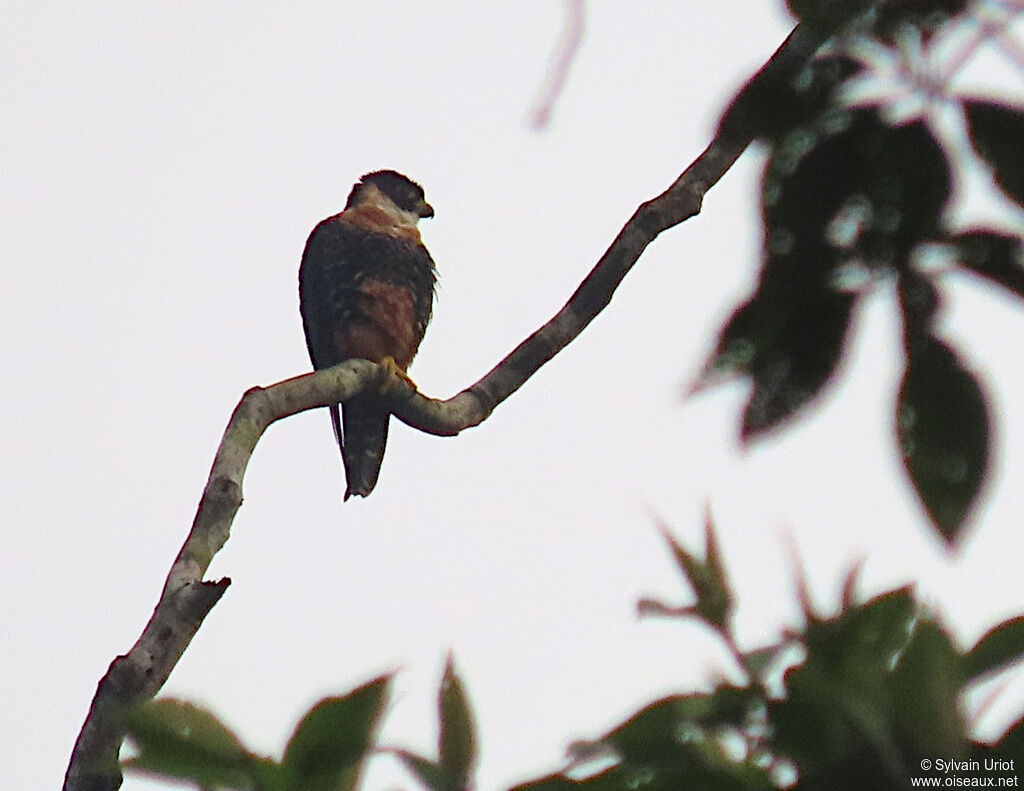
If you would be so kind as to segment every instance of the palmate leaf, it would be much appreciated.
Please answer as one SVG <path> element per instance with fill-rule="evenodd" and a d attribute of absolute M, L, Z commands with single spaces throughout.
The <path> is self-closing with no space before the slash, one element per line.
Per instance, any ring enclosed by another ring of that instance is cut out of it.
<path fill-rule="evenodd" d="M 902 460 L 913 485 L 940 536 L 951 545 L 955 542 L 978 495 L 988 466 L 989 420 L 986 400 L 978 382 L 947 345 L 927 334 L 910 344 L 908 362 L 898 395 L 896 429 Z"/>
<path fill-rule="evenodd" d="M 979 155 L 992 167 L 996 183 L 1017 203 L 1024 206 L 1024 109 L 981 100 L 971 100 L 964 103 L 972 142 Z"/>
<path fill-rule="evenodd" d="M 765 229 L 765 261 L 756 293 L 736 309 L 719 335 L 716 348 L 696 383 L 698 389 L 733 375 L 747 376 L 754 386 L 744 412 L 741 434 L 743 442 L 761 437 L 790 419 L 820 394 L 839 368 L 858 293 L 843 282 L 845 269 L 905 271 L 912 251 L 921 241 L 938 235 L 951 184 L 949 166 L 941 147 L 923 122 L 890 127 L 874 110 L 833 109 L 774 138 L 762 185 L 762 207 Z"/>
<path fill-rule="evenodd" d="M 816 267 L 820 277 L 827 279 L 831 269 L 852 258 L 872 267 L 902 265 L 915 245 L 938 232 L 951 188 L 949 165 L 942 148 L 926 124 L 919 122 L 896 127 L 886 124 L 874 110 L 841 109 L 822 116 L 813 126 L 795 128 L 773 145 L 762 183 L 762 208 L 768 261 L 793 253 L 803 267 Z"/>

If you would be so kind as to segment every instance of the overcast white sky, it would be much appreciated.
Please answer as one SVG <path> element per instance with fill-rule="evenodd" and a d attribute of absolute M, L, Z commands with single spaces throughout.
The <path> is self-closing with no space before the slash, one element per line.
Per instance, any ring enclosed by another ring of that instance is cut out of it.
<path fill-rule="evenodd" d="M 660 192 L 702 150 L 729 95 L 777 46 L 791 26 L 776 3 L 592 3 L 585 40 L 548 132 L 534 133 L 525 122 L 562 27 L 562 4 L 548 0 L 477 3 L 9 3 L 0 12 L 0 145 L 3 288 L 0 516 L 6 543 L 0 558 L 0 771 L 8 788 L 57 788 L 95 686 L 112 658 L 130 647 L 146 620 L 191 519 L 223 427 L 242 392 L 309 369 L 297 306 L 297 262 L 311 226 L 341 207 L 353 180 L 368 170 L 392 166 L 421 182 L 438 215 L 422 229 L 442 276 L 435 318 L 411 374 L 426 394 L 445 398 L 474 381 L 560 307 L 638 204 Z M 760 154 L 750 151 L 706 199 L 704 213 L 652 244 L 602 317 L 481 426 L 451 440 L 393 427 L 380 484 L 371 499 L 342 504 L 343 476 L 326 413 L 307 413 L 274 426 L 256 450 L 231 540 L 210 571 L 234 579 L 163 691 L 209 705 L 256 749 L 274 754 L 311 701 L 399 668 L 385 740 L 426 751 L 435 739 L 432 708 L 445 652 L 452 648 L 475 703 L 482 735 L 481 789 L 498 788 L 555 767 L 570 740 L 595 735 L 661 693 L 697 688 L 731 666 L 716 642 L 693 626 L 635 619 L 637 597 L 686 595 L 651 518 L 665 518 L 683 542 L 700 545 L 704 504 L 712 506 L 739 601 L 738 633 L 751 648 L 796 621 L 789 538 L 810 571 L 814 597 L 831 608 L 844 570 L 862 557 L 864 595 L 914 580 L 966 645 L 997 620 L 1024 610 L 1020 563 L 1024 429 L 1019 308 L 989 289 L 955 279 L 945 327 L 983 377 L 997 414 L 996 465 L 972 531 L 956 560 L 945 557 L 904 481 L 889 429 L 900 363 L 892 296 L 881 290 L 859 314 L 854 353 L 832 395 L 788 432 L 745 453 L 736 444 L 741 385 L 681 401 L 722 320 L 752 285 L 760 243 L 754 198 Z M 1005 703 L 978 723 L 991 736 L 1024 704 L 1020 673 L 1004 689 Z M 381 758 L 370 787 L 407 785 L 389 758 Z M 163 787 L 129 776 L 126 790 Z"/>

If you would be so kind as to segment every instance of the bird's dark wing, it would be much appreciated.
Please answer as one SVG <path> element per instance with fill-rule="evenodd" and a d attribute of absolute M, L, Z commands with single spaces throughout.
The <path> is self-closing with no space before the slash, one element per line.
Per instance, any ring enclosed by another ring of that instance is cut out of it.
<path fill-rule="evenodd" d="M 314 369 L 330 367 L 344 361 L 348 357 L 335 341 L 335 333 L 358 320 L 361 281 L 366 276 L 361 267 L 361 238 L 365 233 L 333 217 L 323 221 L 314 229 L 306 243 L 299 274 L 300 308 L 307 346 Z"/>

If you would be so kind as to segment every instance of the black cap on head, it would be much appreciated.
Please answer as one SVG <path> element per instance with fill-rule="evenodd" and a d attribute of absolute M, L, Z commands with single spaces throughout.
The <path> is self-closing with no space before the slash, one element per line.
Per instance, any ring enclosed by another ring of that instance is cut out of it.
<path fill-rule="evenodd" d="M 421 186 L 404 175 L 393 170 L 380 170 L 363 175 L 360 180 L 353 188 L 348 198 L 346 208 L 351 207 L 363 185 L 371 184 L 375 186 L 401 209 L 416 214 L 420 217 L 434 217 L 433 208 L 425 202 L 424 191 Z"/>

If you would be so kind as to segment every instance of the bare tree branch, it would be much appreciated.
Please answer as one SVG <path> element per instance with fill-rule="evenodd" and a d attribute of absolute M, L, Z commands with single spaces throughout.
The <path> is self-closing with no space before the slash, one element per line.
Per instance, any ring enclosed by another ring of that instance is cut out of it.
<path fill-rule="evenodd" d="M 454 435 L 485 420 L 492 411 L 579 334 L 611 300 L 612 294 L 646 248 L 661 232 L 699 213 L 704 194 L 725 174 L 755 136 L 759 99 L 771 85 L 796 75 L 825 40 L 827 35 L 799 26 L 731 104 L 712 143 L 661 195 L 641 205 L 563 308 L 475 384 L 448 400 L 431 400 L 368 360 L 351 360 L 334 367 L 248 391 L 235 408 L 221 441 L 189 535 L 172 566 L 157 606 L 138 641 L 126 655 L 117 657 L 99 684 L 65 776 L 64 791 L 107 791 L 121 786 L 118 754 L 123 738 L 118 713 L 156 695 L 208 613 L 224 593 L 231 581 L 206 582 L 202 579 L 213 558 L 228 540 L 233 519 L 242 502 L 242 481 L 253 450 L 266 429 L 277 420 L 307 410 L 345 401 L 368 388 L 376 388 L 396 417 L 419 430 L 437 435 Z"/>

